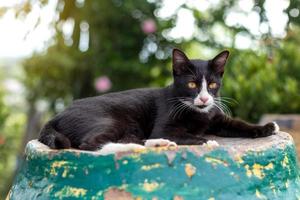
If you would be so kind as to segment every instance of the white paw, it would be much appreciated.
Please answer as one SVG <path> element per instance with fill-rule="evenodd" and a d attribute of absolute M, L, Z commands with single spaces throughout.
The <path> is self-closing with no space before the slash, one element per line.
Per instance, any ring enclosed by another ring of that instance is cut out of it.
<path fill-rule="evenodd" d="M 145 147 L 168 147 L 170 146 L 177 147 L 177 144 L 176 143 L 166 139 L 148 139 L 150 140 L 146 140 L 145 145 L 144 143 Z"/>
<path fill-rule="evenodd" d="M 133 143 L 124 144 L 120 143 L 109 143 L 105 145 L 98 151 L 98 152 L 103 155 L 114 154 L 120 152 L 140 151 L 145 150 L 145 147 L 141 145 Z"/>
<path fill-rule="evenodd" d="M 280 131 L 280 127 L 279 126 L 276 122 L 272 122 L 274 125 L 274 133 L 278 133 Z"/>
<path fill-rule="evenodd" d="M 208 140 L 207 142 L 203 144 L 203 146 L 212 147 L 210 148 L 217 147 L 219 146 L 219 143 L 217 141 L 213 140 Z"/>

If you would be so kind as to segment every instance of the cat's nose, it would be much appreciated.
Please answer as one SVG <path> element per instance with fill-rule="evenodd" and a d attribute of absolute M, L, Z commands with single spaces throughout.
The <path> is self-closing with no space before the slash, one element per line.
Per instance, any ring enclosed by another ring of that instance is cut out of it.
<path fill-rule="evenodd" d="M 209 98 L 207 97 L 200 97 L 200 100 L 204 103 L 206 103 L 207 102 Z"/>

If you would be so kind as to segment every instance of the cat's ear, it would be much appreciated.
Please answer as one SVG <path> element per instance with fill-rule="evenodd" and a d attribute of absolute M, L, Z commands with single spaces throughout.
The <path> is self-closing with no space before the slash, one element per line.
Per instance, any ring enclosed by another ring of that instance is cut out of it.
<path fill-rule="evenodd" d="M 229 55 L 229 51 L 227 50 L 225 50 L 223 51 L 213 58 L 211 62 L 211 66 L 215 72 L 221 75 L 222 76 L 224 72 L 224 68 L 228 57 Z"/>
<path fill-rule="evenodd" d="M 185 53 L 180 50 L 175 48 L 172 53 L 172 60 L 173 70 L 174 74 L 178 75 L 185 71 L 186 71 L 187 64 L 189 61 L 188 57 L 185 54 Z"/>

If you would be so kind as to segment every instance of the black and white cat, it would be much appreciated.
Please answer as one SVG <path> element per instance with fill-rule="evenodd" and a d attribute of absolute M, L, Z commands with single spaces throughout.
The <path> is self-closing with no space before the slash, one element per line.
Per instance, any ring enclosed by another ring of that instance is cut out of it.
<path fill-rule="evenodd" d="M 206 61 L 202 60 L 190 60 L 181 50 L 173 49 L 173 71 L 174 83 L 164 88 L 158 88 L 136 89 L 97 96 L 74 101 L 74 103 L 64 111 L 57 115 L 45 125 L 40 134 L 39 141 L 47 145 L 51 148 L 75 148 L 85 150 L 97 150 L 102 148 L 104 154 L 125 150 L 132 148 L 143 148 L 144 146 L 185 145 L 198 145 L 208 142 L 203 136 L 207 134 L 212 134 L 227 137 L 247 137 L 252 138 L 269 136 L 276 133 L 279 129 L 275 122 L 269 123 L 263 126 L 253 125 L 247 123 L 243 121 L 232 119 L 223 113 L 220 103 L 219 92 L 226 62 L 229 55 L 229 51 L 223 51 L 211 60 Z"/>

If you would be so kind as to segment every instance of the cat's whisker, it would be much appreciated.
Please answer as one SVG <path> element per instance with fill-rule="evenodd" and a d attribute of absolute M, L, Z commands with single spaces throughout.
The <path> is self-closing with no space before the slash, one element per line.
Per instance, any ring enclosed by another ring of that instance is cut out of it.
<path fill-rule="evenodd" d="M 181 101 L 178 101 L 178 103 L 176 103 L 171 107 L 171 111 L 169 112 L 169 116 L 173 118 L 173 119 L 180 118 L 183 113 L 188 109 L 189 109 L 189 105 L 188 105 L 185 103 Z"/>
<path fill-rule="evenodd" d="M 232 112 L 231 111 L 226 104 L 225 104 L 221 102 L 215 101 L 214 104 L 215 106 L 221 109 L 222 109 L 222 110 L 226 115 L 231 116 L 232 116 Z"/>
<path fill-rule="evenodd" d="M 181 114 L 182 110 L 186 109 L 185 108 L 185 104 L 184 104 L 179 108 L 178 108 L 177 112 L 176 112 L 174 117 L 176 120 L 177 116 L 179 118 Z"/>
<path fill-rule="evenodd" d="M 231 112 L 229 108 L 227 107 L 228 106 L 220 102 L 216 102 L 225 112 L 230 114 Z"/>
<path fill-rule="evenodd" d="M 236 104 L 238 104 L 238 101 L 234 99 L 229 97 L 219 96 L 220 97 L 216 97 L 222 100 L 224 100 L 235 103 Z"/>
<path fill-rule="evenodd" d="M 214 99 L 221 102 L 225 102 L 231 104 L 232 104 L 234 103 L 228 100 L 220 99 Z"/>
<path fill-rule="evenodd" d="M 174 119 L 176 119 L 176 116 L 179 111 L 183 106 L 184 108 L 184 103 L 180 102 L 177 103 L 179 104 L 176 104 L 171 107 L 171 112 L 170 110 L 169 116 L 170 116 Z"/>
<path fill-rule="evenodd" d="M 184 111 L 185 109 L 186 111 L 186 106 L 183 102 L 183 106 L 179 109 L 178 114 L 178 118 L 180 118 L 180 117 Z"/>
<path fill-rule="evenodd" d="M 224 114 L 225 114 L 222 108 L 220 107 L 215 103 L 213 105 L 217 108 Z"/>
<path fill-rule="evenodd" d="M 214 98 L 215 102 L 216 101 L 224 103 L 223 102 L 230 104 L 231 105 L 237 104 L 236 103 L 229 100 L 226 100 L 218 98 Z"/>
<path fill-rule="evenodd" d="M 219 105 L 224 111 L 225 113 L 226 111 L 227 115 L 232 116 L 232 112 L 231 111 L 227 105 L 224 103 L 228 103 L 232 105 L 235 103 L 236 103 L 238 102 L 233 99 L 228 97 L 224 97 L 226 99 L 223 99 L 223 97 L 215 97 L 217 98 L 214 98 L 215 103 Z M 235 102 L 230 102 L 233 101 Z"/>

